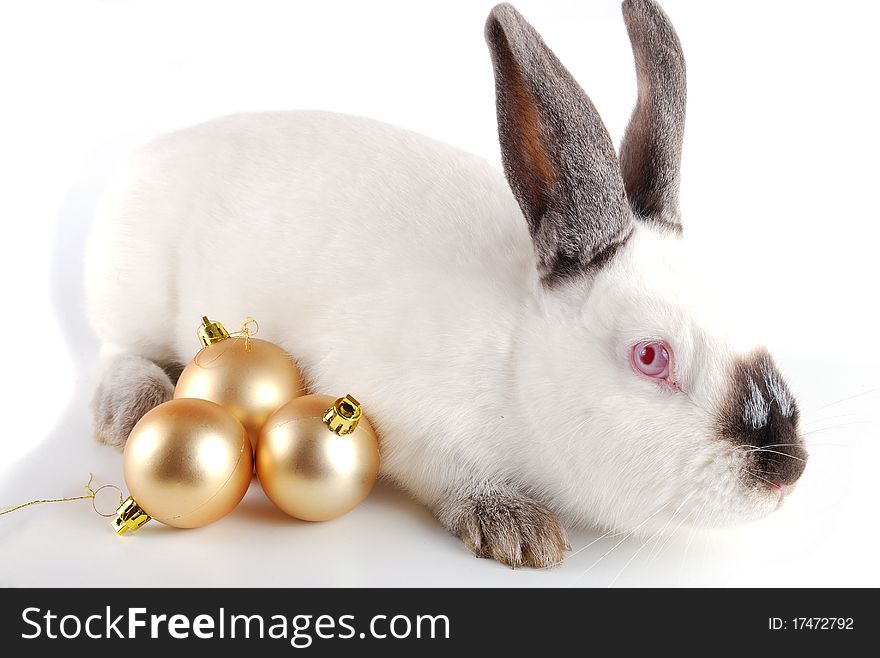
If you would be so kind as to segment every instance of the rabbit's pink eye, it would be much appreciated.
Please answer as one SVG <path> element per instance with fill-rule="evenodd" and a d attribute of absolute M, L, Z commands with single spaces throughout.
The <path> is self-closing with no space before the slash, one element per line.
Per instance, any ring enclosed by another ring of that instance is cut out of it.
<path fill-rule="evenodd" d="M 641 374 L 654 379 L 670 379 L 670 348 L 662 341 L 652 341 L 642 341 L 633 346 L 631 359 L 634 368 Z"/>

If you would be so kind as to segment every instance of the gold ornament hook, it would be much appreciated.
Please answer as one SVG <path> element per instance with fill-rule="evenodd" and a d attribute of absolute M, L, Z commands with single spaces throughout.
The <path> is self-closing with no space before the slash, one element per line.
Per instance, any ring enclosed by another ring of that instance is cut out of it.
<path fill-rule="evenodd" d="M 362 411 L 360 403 L 348 393 L 346 396 L 337 399 L 333 405 L 325 413 L 322 419 L 333 432 L 340 436 L 344 436 L 353 432 L 357 427 L 362 415 Z"/>
<path fill-rule="evenodd" d="M 206 347 L 221 341 L 227 339 L 230 335 L 223 325 L 217 321 L 212 321 L 206 316 L 202 316 L 202 323 L 197 332 L 198 337 L 203 346 Z"/>
<path fill-rule="evenodd" d="M 113 524 L 115 530 L 118 535 L 122 535 L 130 531 L 134 532 L 152 519 L 137 503 L 130 495 L 129 497 L 120 504 L 115 513 Z"/>

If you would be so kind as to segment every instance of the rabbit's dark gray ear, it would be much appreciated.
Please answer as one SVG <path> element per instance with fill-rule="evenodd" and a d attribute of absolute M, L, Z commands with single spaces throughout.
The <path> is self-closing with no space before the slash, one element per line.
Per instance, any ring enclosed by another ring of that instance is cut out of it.
<path fill-rule="evenodd" d="M 628 197 L 638 217 L 671 228 L 677 232 L 681 231 L 679 200 L 680 167 L 686 104 L 686 69 L 680 42 L 670 21 L 654 0 L 625 0 L 622 8 L 634 55 L 638 82 L 638 100 L 621 146 L 620 163 Z"/>
<path fill-rule="evenodd" d="M 534 244 L 542 278 L 547 286 L 601 267 L 630 235 L 633 223 L 632 211 L 627 201 L 618 161 L 611 139 L 591 101 L 529 23 L 509 4 L 499 4 L 489 14 L 485 33 L 494 65 L 499 135 L 506 176 L 527 220 Z"/>

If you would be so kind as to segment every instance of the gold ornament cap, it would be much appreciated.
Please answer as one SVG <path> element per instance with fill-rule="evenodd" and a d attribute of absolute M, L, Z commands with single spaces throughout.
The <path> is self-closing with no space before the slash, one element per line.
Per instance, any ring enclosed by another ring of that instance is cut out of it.
<path fill-rule="evenodd" d="M 198 330 L 198 336 L 203 346 L 207 347 L 230 337 L 230 335 L 223 325 L 218 321 L 212 321 L 206 316 L 202 316 L 202 325 Z"/>
<path fill-rule="evenodd" d="M 113 521 L 113 524 L 117 534 L 122 535 L 129 531 L 134 532 L 152 519 L 138 504 L 130 495 L 129 497 L 120 504 L 116 511 L 116 516 Z"/>
<path fill-rule="evenodd" d="M 322 419 L 329 429 L 340 436 L 344 436 L 353 432 L 357 427 L 362 415 L 362 411 L 360 403 L 348 393 L 346 396 L 337 399 L 333 405 L 325 413 Z"/>

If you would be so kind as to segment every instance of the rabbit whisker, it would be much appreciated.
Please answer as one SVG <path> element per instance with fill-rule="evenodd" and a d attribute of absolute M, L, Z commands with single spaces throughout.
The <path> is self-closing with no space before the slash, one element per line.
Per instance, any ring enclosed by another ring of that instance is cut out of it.
<path fill-rule="evenodd" d="M 589 542 L 584 546 L 578 549 L 569 555 L 563 558 L 563 562 L 570 560 L 603 539 L 616 536 L 619 536 L 626 533 L 615 528 L 612 528 Z M 542 567 L 542 570 L 554 569 L 556 565 L 552 566 Z"/>
<path fill-rule="evenodd" d="M 853 413 L 846 413 L 828 417 L 820 418 L 803 419 L 801 424 L 807 425 L 812 424 L 845 418 L 849 418 L 860 415 Z"/>
<path fill-rule="evenodd" d="M 826 432 L 856 425 L 864 425 L 869 424 L 873 421 L 865 420 L 855 421 L 833 425 L 827 427 L 813 428 L 803 433 L 803 437 L 818 432 Z"/>
<path fill-rule="evenodd" d="M 659 537 L 663 535 L 669 526 L 684 507 L 689 500 L 699 489 L 693 489 L 684 499 L 679 505 L 673 513 L 670 518 L 657 535 L 657 542 L 649 555 L 650 558 L 654 553 L 654 551 L 659 543 Z"/>
<path fill-rule="evenodd" d="M 679 580 L 681 580 L 691 545 L 695 535 L 696 530 L 705 510 L 706 510 L 708 501 L 704 501 L 700 508 L 695 518 L 688 536 L 688 540 L 686 544 L 685 550 L 682 556 L 682 560 L 679 572 Z"/>
<path fill-rule="evenodd" d="M 657 548 L 652 550 L 652 556 L 649 562 L 649 565 L 656 561 L 665 551 L 667 546 L 672 540 L 692 517 L 694 517 L 696 513 L 700 508 L 693 508 L 679 520 L 679 522 L 673 530 Z"/>
<path fill-rule="evenodd" d="M 763 477 L 757 473 L 746 468 L 747 473 L 775 487 L 778 486 L 776 483 Z"/>
<path fill-rule="evenodd" d="M 657 531 L 647 538 L 631 556 L 606 587 L 608 588 L 612 588 L 616 582 L 646 546 L 650 543 L 657 540 L 662 531 Z"/>
<path fill-rule="evenodd" d="M 792 459 L 806 463 L 806 460 L 802 458 L 786 453 L 779 451 L 765 448 L 761 447 L 756 447 L 749 449 L 743 451 L 749 453 L 754 453 L 758 452 L 776 454 L 791 458 Z"/>
<path fill-rule="evenodd" d="M 609 584 L 608 588 L 612 587 L 644 548 L 653 542 L 655 549 L 666 530 L 688 501 L 698 489 L 694 489 L 689 493 L 676 509 L 666 524 L 646 540 L 633 554 L 623 567 Z"/>
<path fill-rule="evenodd" d="M 689 518 L 694 515 L 698 508 L 695 507 L 688 511 L 684 516 L 680 518 L 678 523 L 672 531 L 672 532 L 668 534 L 662 542 L 658 542 L 658 545 L 653 548 L 649 556 L 649 564 L 651 564 L 659 558 L 663 553 L 665 548 L 687 522 Z"/>
<path fill-rule="evenodd" d="M 867 395 L 876 393 L 880 391 L 880 387 L 877 387 L 846 397 L 840 399 L 826 404 L 816 408 L 812 411 L 817 411 L 851 400 Z"/>
<path fill-rule="evenodd" d="M 576 578 L 574 582 L 576 582 L 582 578 L 601 562 L 612 552 L 622 544 L 630 537 L 638 531 L 641 527 L 658 514 L 667 506 L 664 504 L 649 516 L 631 530 L 624 535 L 612 548 L 607 551 L 589 567 Z"/>

